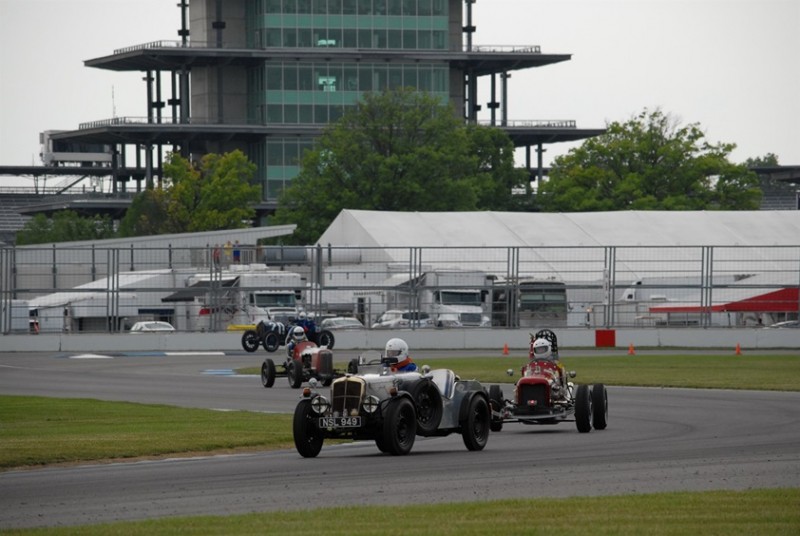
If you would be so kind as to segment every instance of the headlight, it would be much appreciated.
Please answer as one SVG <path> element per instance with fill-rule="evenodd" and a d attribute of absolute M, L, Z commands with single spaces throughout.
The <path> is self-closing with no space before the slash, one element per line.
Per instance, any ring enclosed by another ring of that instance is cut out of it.
<path fill-rule="evenodd" d="M 324 396 L 318 395 L 311 400 L 311 404 L 312 410 L 318 414 L 323 414 L 327 412 L 330 408 L 330 404 Z"/>
<path fill-rule="evenodd" d="M 380 401 L 375 395 L 369 395 L 364 398 L 363 407 L 364 411 L 371 414 L 378 410 Z"/>

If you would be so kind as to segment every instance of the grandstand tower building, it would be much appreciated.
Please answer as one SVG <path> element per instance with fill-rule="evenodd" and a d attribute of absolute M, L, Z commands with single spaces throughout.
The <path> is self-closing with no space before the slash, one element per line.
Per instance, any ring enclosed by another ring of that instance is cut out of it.
<path fill-rule="evenodd" d="M 264 189 L 259 213 L 269 213 L 283 188 L 298 172 L 298 157 L 313 144 L 326 124 L 335 120 L 365 92 L 410 86 L 451 101 L 466 121 L 478 122 L 482 106 L 487 106 L 479 121 L 505 129 L 517 148 L 525 148 L 526 165 L 533 176 L 543 173 L 541 155 L 544 144 L 580 140 L 603 133 L 603 129 L 579 129 L 572 120 L 539 120 L 515 117 L 507 97 L 512 72 L 569 61 L 570 54 L 544 54 L 538 46 L 482 46 L 472 43 L 476 27 L 472 11 L 474 0 L 179 0 L 180 24 L 177 40 L 134 45 L 85 62 L 86 66 L 116 71 L 144 72 L 147 114 L 141 117 L 119 117 L 82 123 L 77 130 L 54 133 L 53 139 L 86 144 L 106 144 L 114 146 L 113 191 L 135 191 L 159 181 L 162 161 L 169 150 L 195 158 L 207 153 L 241 149 L 257 166 L 257 177 Z"/>

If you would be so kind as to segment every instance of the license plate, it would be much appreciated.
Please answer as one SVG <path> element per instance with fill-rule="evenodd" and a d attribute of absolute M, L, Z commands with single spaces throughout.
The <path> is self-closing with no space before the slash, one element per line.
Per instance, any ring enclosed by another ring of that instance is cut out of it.
<path fill-rule="evenodd" d="M 323 417 L 319 418 L 319 428 L 353 428 L 361 426 L 361 416 L 353 416 L 351 417 Z"/>

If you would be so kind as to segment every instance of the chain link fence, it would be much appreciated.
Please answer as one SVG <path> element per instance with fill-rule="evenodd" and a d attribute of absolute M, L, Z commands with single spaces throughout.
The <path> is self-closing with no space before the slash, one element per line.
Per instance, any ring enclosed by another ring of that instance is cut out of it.
<path fill-rule="evenodd" d="M 9 247 L 0 249 L 0 328 L 3 334 L 25 332 L 124 332 L 141 320 L 169 321 L 178 331 L 220 331 L 240 328 L 265 320 L 292 321 L 301 311 L 314 315 L 318 324 L 330 317 L 353 317 L 368 329 L 397 328 L 420 329 L 586 327 L 606 328 L 675 326 L 696 327 L 733 327 L 765 325 L 797 319 L 800 282 L 800 246 L 630 246 L 390 248 L 254 246 L 237 244 L 194 248 L 100 247 Z"/>

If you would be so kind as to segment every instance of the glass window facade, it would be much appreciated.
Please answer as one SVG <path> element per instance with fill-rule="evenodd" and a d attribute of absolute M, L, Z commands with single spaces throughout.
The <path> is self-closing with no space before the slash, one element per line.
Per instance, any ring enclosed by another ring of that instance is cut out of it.
<path fill-rule="evenodd" d="M 252 48 L 311 48 L 316 47 L 409 50 L 445 50 L 448 42 L 448 0 L 251 0 L 247 5 L 247 43 Z M 449 65 L 445 62 L 370 61 L 362 57 L 362 61 L 297 61 L 267 60 L 247 71 L 247 113 L 249 122 L 266 125 L 307 124 L 324 125 L 341 117 L 346 107 L 354 105 L 364 92 L 411 87 L 433 94 L 446 103 L 450 98 Z M 299 171 L 299 159 L 304 151 L 313 147 L 314 138 L 288 138 L 268 137 L 264 141 L 250 143 L 249 156 L 258 167 L 258 175 L 265 185 L 265 199 L 276 199 L 285 186 Z"/>

